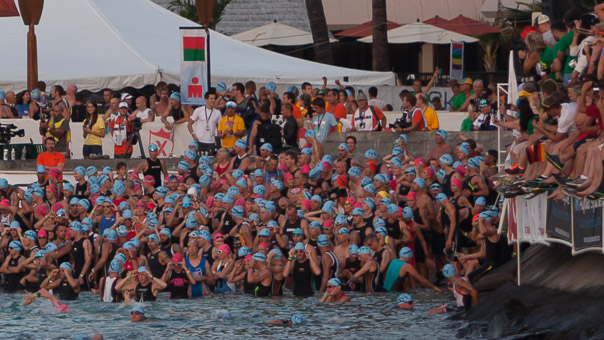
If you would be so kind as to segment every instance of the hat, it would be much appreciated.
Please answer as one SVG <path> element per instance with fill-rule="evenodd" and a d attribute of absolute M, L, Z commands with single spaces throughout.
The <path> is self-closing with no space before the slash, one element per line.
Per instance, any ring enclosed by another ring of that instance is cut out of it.
<path fill-rule="evenodd" d="M 22 248 L 21 242 L 17 241 L 11 241 L 9 244 L 9 248 L 15 249 L 15 250 L 19 252 L 23 249 Z"/>
<path fill-rule="evenodd" d="M 47 252 L 43 249 L 41 249 L 35 254 L 35 258 L 39 259 L 43 257 L 46 253 Z"/>
<path fill-rule="evenodd" d="M 371 250 L 370 248 L 366 246 L 361 246 L 363 247 L 360 247 L 357 253 L 358 255 L 369 254 L 369 255 L 371 254 Z"/>
<path fill-rule="evenodd" d="M 244 173 L 242 170 L 238 169 L 234 171 L 233 172 L 231 175 L 234 179 L 238 179 L 242 177 L 243 177 Z"/>
<path fill-rule="evenodd" d="M 63 262 L 62 264 L 61 262 L 60 268 L 62 268 L 66 269 L 70 272 L 74 271 L 73 270 L 73 268 L 71 264 L 72 263 L 67 262 Z"/>
<path fill-rule="evenodd" d="M 269 143 L 265 143 L 259 148 L 262 150 L 264 150 L 272 153 L 273 151 L 273 146 Z"/>
<path fill-rule="evenodd" d="M 118 106 L 119 109 L 124 108 L 128 109 L 129 107 L 127 103 L 125 102 L 120 102 Z"/>
<path fill-rule="evenodd" d="M 242 139 L 238 139 L 235 143 L 235 146 L 243 149 L 247 149 L 247 145 L 246 141 Z"/>
<path fill-rule="evenodd" d="M 349 255 L 357 255 L 359 248 L 356 244 L 351 244 L 348 249 L 348 251 Z"/>
<path fill-rule="evenodd" d="M 424 189 L 426 187 L 426 183 L 424 179 L 417 177 L 419 178 L 415 178 L 413 182 L 418 185 L 418 186 L 420 189 Z"/>
<path fill-rule="evenodd" d="M 417 175 L 416 174 L 415 168 L 414 168 L 410 166 L 411 167 L 406 168 L 404 171 L 405 174 L 413 175 Z"/>
<path fill-rule="evenodd" d="M 364 190 L 371 194 L 371 195 L 375 195 L 376 193 L 376 189 L 373 183 L 366 184 L 368 185 L 363 186 L 363 190 Z"/>
<path fill-rule="evenodd" d="M 158 151 L 158 147 L 154 142 L 152 145 L 151 143 L 148 147 L 148 150 L 151 151 Z"/>
<path fill-rule="evenodd" d="M 148 271 L 147 267 L 143 266 L 139 266 L 137 270 L 140 273 L 144 272 L 148 272 Z"/>
<path fill-rule="evenodd" d="M 341 286 L 341 281 L 337 278 L 333 278 L 329 280 L 328 283 L 329 284 L 336 286 Z"/>
<path fill-rule="evenodd" d="M 465 84 L 472 85 L 473 83 L 472 79 L 468 77 L 464 78 L 462 78 L 460 82 L 460 84 Z"/>
<path fill-rule="evenodd" d="M 550 18 L 547 15 L 541 14 L 537 16 L 534 21 L 535 25 L 535 26 L 543 24 L 550 22 Z"/>
<path fill-rule="evenodd" d="M 377 226 L 376 228 L 375 226 L 374 232 L 383 236 L 384 237 L 386 237 L 388 234 L 388 230 L 383 226 Z"/>
<path fill-rule="evenodd" d="M 148 241 L 152 241 L 159 244 L 159 240 L 156 234 L 152 234 L 148 236 Z"/>
<path fill-rule="evenodd" d="M 256 252 L 256 253 L 252 255 L 252 259 L 256 260 L 254 261 L 262 262 L 262 263 L 266 262 L 266 255 L 260 252 Z"/>
<path fill-rule="evenodd" d="M 266 83 L 265 87 L 268 91 L 273 92 L 277 91 L 276 90 L 276 85 L 275 83 L 271 81 L 271 82 Z"/>
<path fill-rule="evenodd" d="M 131 312 L 137 312 L 143 315 L 145 314 L 144 311 L 143 307 L 138 305 L 137 305 L 132 308 Z M 139 266 L 139 268 L 139 273 L 141 270 Z M 143 266 L 142 268 L 144 268 Z"/>
<path fill-rule="evenodd" d="M 363 216 L 364 214 L 363 210 L 361 208 L 357 207 L 353 209 L 352 214 L 354 216 Z"/>
<path fill-rule="evenodd" d="M 477 205 L 482 205 L 483 207 L 486 206 L 486 199 L 483 197 L 477 197 L 475 200 L 475 205 L 474 203 L 475 207 Z"/>
<path fill-rule="evenodd" d="M 328 235 L 322 234 L 318 236 L 317 241 L 317 245 L 320 247 L 328 247 L 329 245 L 329 241 L 327 236 Z"/>
<path fill-rule="evenodd" d="M 291 233 L 294 235 L 304 236 L 303 230 L 301 228 L 297 228 Z"/>
<path fill-rule="evenodd" d="M 283 254 L 279 248 L 275 248 L 268 252 L 274 254 L 273 257 L 277 260 L 281 260 L 283 256 Z"/>
<path fill-rule="evenodd" d="M 291 318 L 291 320 L 292 324 L 297 325 L 298 325 L 302 324 L 306 322 L 306 318 L 300 313 L 295 313 Z"/>
<path fill-rule="evenodd" d="M 109 272 L 114 272 L 121 273 L 121 262 L 114 258 L 115 259 L 111 260 L 109 268 Z"/>
<path fill-rule="evenodd" d="M 408 136 L 406 134 L 403 134 L 399 135 L 399 138 L 403 139 L 405 143 L 408 143 Z"/>
<path fill-rule="evenodd" d="M 305 138 L 315 138 L 317 137 L 316 134 L 315 130 L 311 129 L 307 129 L 305 133 Z"/>
<path fill-rule="evenodd" d="M 24 232 L 24 237 L 26 237 L 33 241 L 36 241 L 37 239 L 37 235 L 35 231 L 33 230 L 28 230 Z"/>
<path fill-rule="evenodd" d="M 118 196 L 123 194 L 125 191 L 125 186 L 122 180 L 116 180 L 112 188 L 113 193 Z"/>
<path fill-rule="evenodd" d="M 440 129 L 436 131 L 436 134 L 440 136 L 442 139 L 446 141 L 447 137 L 447 132 L 444 130 Z"/>
<path fill-rule="evenodd" d="M 294 248 L 294 250 L 306 250 L 306 248 L 304 244 L 305 243 L 300 242 L 296 243 L 296 244 Z"/>
<path fill-rule="evenodd" d="M 223 82 L 218 82 L 216 85 L 216 90 L 221 92 L 225 92 L 227 89 L 227 85 Z"/>
<path fill-rule="evenodd" d="M 390 214 L 398 213 L 398 206 L 395 204 L 388 204 L 387 207 L 387 213 Z"/>
<path fill-rule="evenodd" d="M 377 159 L 378 157 L 377 151 L 373 149 L 369 149 L 365 152 L 364 156 L 365 158 L 370 159 Z"/>
<path fill-rule="evenodd" d="M 273 179 L 271 183 L 272 186 L 275 186 L 280 192 L 283 188 L 283 182 L 279 181 L 281 180 Z"/>
<path fill-rule="evenodd" d="M 412 298 L 409 294 L 405 293 L 401 294 L 400 294 L 397 299 L 397 304 L 409 303 L 413 303 Z"/>
<path fill-rule="evenodd" d="M 437 204 L 439 204 L 442 203 L 446 198 L 447 200 L 447 196 L 443 193 L 439 193 L 436 197 L 435 199 L 436 203 Z"/>
<path fill-rule="evenodd" d="M 443 267 L 442 271 L 445 278 L 449 278 L 452 277 L 456 275 L 456 270 L 454 266 L 450 264 L 447 264 Z"/>
<path fill-rule="evenodd" d="M 311 156 L 312 154 L 312 149 L 308 148 L 303 148 L 301 151 L 302 154 L 307 154 L 305 155 Z"/>
<path fill-rule="evenodd" d="M 227 195 L 234 196 L 241 195 L 241 193 L 238 187 L 234 186 L 230 187 L 229 188 L 227 191 Z"/>
<path fill-rule="evenodd" d="M 183 260 L 182 255 L 180 253 L 176 252 L 173 256 L 171 262 L 174 263 L 181 263 Z"/>
<path fill-rule="evenodd" d="M 103 174 L 108 174 L 112 172 L 114 170 L 109 166 L 105 166 L 102 171 Z M 149 148 L 151 147 L 150 145 Z M 154 145 L 153 143 L 152 145 Z"/>
<path fill-rule="evenodd" d="M 431 185 L 430 186 L 429 190 L 437 190 L 442 191 L 442 186 L 438 183 L 434 183 Z"/>
<path fill-rule="evenodd" d="M 172 236 L 172 233 L 170 229 L 168 228 L 162 228 L 160 232 L 160 234 L 164 234 L 165 235 L 169 238 L 173 237 Z"/>
<path fill-rule="evenodd" d="M 269 237 L 271 234 L 270 230 L 268 228 L 264 228 L 260 230 L 258 234 L 259 237 Z"/>
<path fill-rule="evenodd" d="M 337 149 L 340 150 L 345 150 L 347 153 L 349 150 L 349 149 L 346 143 L 343 143 L 339 144 L 339 145 Z"/>
<path fill-rule="evenodd" d="M 408 247 L 403 247 L 399 252 L 399 257 L 404 258 L 411 258 L 413 257 L 413 253 L 411 249 Z"/>
<path fill-rule="evenodd" d="M 364 93 L 362 92 L 358 94 L 356 98 L 357 100 L 358 101 L 363 100 L 367 101 L 367 95 Z"/>
<path fill-rule="evenodd" d="M 181 101 L 181 97 L 179 92 L 175 92 L 170 95 L 170 99 L 172 99 L 176 100 L 180 102 Z"/>
<path fill-rule="evenodd" d="M 58 250 L 58 248 L 56 244 L 52 243 L 47 243 L 47 245 L 45 247 L 45 251 L 48 253 Z"/>

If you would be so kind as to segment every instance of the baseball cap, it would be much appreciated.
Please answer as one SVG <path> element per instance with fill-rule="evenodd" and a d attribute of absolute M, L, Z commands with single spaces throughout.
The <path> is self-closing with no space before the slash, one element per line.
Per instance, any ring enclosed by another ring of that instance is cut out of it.
<path fill-rule="evenodd" d="M 126 108 L 126 109 L 128 108 L 128 104 L 124 102 L 121 102 L 118 107 L 118 108 L 122 109 L 120 108 Z"/>
<path fill-rule="evenodd" d="M 544 24 L 550 22 L 550 18 L 547 15 L 541 14 L 537 16 L 534 21 L 535 26 L 538 25 Z"/>
<path fill-rule="evenodd" d="M 460 81 L 460 84 L 465 84 L 472 85 L 473 83 L 472 79 L 468 77 L 464 78 Z"/>

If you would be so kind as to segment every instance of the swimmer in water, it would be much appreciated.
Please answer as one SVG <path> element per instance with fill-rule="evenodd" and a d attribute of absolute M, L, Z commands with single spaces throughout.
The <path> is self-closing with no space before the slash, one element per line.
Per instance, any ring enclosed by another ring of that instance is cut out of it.
<path fill-rule="evenodd" d="M 146 320 L 145 315 L 145 313 L 143 307 L 139 306 L 134 306 L 130 312 L 130 321 L 133 322 L 142 322 Z"/>
<path fill-rule="evenodd" d="M 326 291 L 322 298 L 319 302 L 326 303 L 345 303 L 351 301 L 350 297 L 345 294 L 342 290 L 342 285 L 341 281 L 337 278 L 331 278 L 327 283 L 326 287 Z"/>
<path fill-rule="evenodd" d="M 437 314 L 450 312 L 467 311 L 474 305 L 478 304 L 478 293 L 466 279 L 458 275 L 454 266 L 450 264 L 448 264 L 443 267 L 443 274 L 448 283 L 452 285 L 452 291 L 457 303 L 456 308 L 448 307 L 448 304 L 442 305 L 429 311 L 429 314 Z"/>
<path fill-rule="evenodd" d="M 34 294 L 27 294 L 24 299 L 21 305 L 26 306 L 30 304 L 38 297 L 42 297 L 51 300 L 51 303 L 58 309 L 63 311 L 68 310 L 68 307 L 64 305 L 53 295 L 49 293 L 49 290 L 53 289 L 53 293 L 57 294 L 63 300 L 76 300 L 80 290 L 79 281 L 72 276 L 72 266 L 68 261 L 61 264 L 59 269 L 53 270 L 50 276 L 44 280 L 39 291 Z"/>
<path fill-rule="evenodd" d="M 306 323 L 306 318 L 300 313 L 296 313 L 290 318 L 292 319 L 278 320 L 273 320 L 265 322 L 268 324 L 283 325 L 301 325 L 305 323 Z"/>
<path fill-rule="evenodd" d="M 403 293 L 398 296 L 397 301 L 397 306 L 396 304 L 395 308 L 406 310 L 410 310 L 413 309 L 413 301 L 411 295 L 407 294 L 408 293 Z"/>

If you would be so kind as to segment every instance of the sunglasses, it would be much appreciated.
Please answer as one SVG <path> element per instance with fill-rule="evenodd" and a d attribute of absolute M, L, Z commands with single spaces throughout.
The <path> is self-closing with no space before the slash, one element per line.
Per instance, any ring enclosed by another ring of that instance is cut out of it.
<path fill-rule="evenodd" d="M 45 239 L 48 237 L 43 236 L 39 236 L 38 239 Z"/>
<path fill-rule="evenodd" d="M 104 208 L 110 208 L 113 206 L 109 205 L 103 205 Z"/>
<path fill-rule="evenodd" d="M 325 286 L 328 288 L 334 288 L 337 286 L 330 285 Z"/>
<path fill-rule="evenodd" d="M 134 315 L 140 315 L 141 313 L 137 311 L 131 311 L 131 313 L 129 314 Z"/>
<path fill-rule="evenodd" d="M 303 253 L 306 251 L 302 250 L 295 250 L 294 253 Z"/>
<path fill-rule="evenodd" d="M 329 231 L 332 229 L 328 228 L 322 228 L 323 231 Z"/>

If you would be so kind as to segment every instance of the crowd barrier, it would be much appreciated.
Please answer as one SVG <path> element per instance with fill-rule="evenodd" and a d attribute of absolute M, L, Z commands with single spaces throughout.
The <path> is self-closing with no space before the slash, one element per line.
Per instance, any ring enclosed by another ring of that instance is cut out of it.
<path fill-rule="evenodd" d="M 602 222 L 604 210 L 600 200 L 594 201 L 569 197 L 559 200 L 547 199 L 547 192 L 527 200 L 522 196 L 505 199 L 499 226 L 499 233 L 507 235 L 509 243 L 521 243 L 525 242 L 543 244 L 558 243 L 571 247 L 573 255 L 588 252 L 595 252 L 604 253 L 604 245 L 602 240 L 603 232 L 603 226 Z"/>
<path fill-rule="evenodd" d="M 159 147 L 159 158 L 181 157 L 192 139 L 187 127 L 186 123 L 178 124 L 173 130 L 169 130 L 158 120 L 154 122 L 144 123 L 140 133 L 144 149 L 146 154 L 147 146 L 151 143 L 156 143 Z M 13 137 L 10 144 L 27 143 L 31 141 L 35 144 L 41 144 L 43 139 L 39 132 L 39 122 L 26 118 L 24 119 L 1 119 L 0 123 L 5 124 L 14 124 L 20 129 L 25 129 L 25 137 Z M 71 136 L 71 147 L 72 159 L 82 159 L 82 147 L 84 143 L 84 139 L 82 129 L 82 123 L 78 123 L 70 122 Z M 441 124 L 441 129 L 449 131 L 458 131 L 462 121 L 466 116 L 462 113 L 454 113 L 443 111 L 439 111 L 438 113 Z M 114 143 L 111 136 L 108 132 L 103 139 L 103 154 L 108 155 L 113 158 Z M 385 112 L 389 122 L 392 123 L 396 118 L 400 118 L 401 112 Z M 133 157 L 139 157 L 140 153 L 138 145 L 134 145 Z"/>

